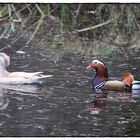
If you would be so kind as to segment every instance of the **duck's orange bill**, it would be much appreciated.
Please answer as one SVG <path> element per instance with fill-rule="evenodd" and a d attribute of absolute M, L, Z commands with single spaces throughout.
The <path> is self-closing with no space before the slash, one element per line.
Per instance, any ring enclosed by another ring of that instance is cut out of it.
<path fill-rule="evenodd" d="M 87 69 L 92 69 L 93 67 L 92 63 L 91 65 L 90 63 L 87 67 Z"/>

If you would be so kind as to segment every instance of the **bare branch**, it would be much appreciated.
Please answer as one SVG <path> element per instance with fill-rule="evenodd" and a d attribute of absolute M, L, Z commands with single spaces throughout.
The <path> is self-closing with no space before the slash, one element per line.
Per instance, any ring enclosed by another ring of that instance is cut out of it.
<path fill-rule="evenodd" d="M 32 35 L 28 41 L 27 41 L 26 45 L 28 45 L 34 37 L 39 29 L 43 21 L 42 17 L 39 21 L 39 22 L 34 31 Z"/>
<path fill-rule="evenodd" d="M 38 24 L 35 29 L 32 35 L 28 41 L 27 41 L 26 45 L 28 45 L 34 37 L 39 29 L 42 23 L 43 23 L 43 18 L 44 20 L 45 15 L 38 5 L 39 4 L 35 4 L 35 5 L 40 13 L 41 15 L 41 17 Z"/>
<path fill-rule="evenodd" d="M 101 27 L 110 23 L 116 20 L 118 17 L 116 17 L 112 19 L 100 24 L 90 27 L 78 30 L 74 31 L 77 32 L 82 32 L 95 29 Z"/>
<path fill-rule="evenodd" d="M 79 14 L 80 10 L 82 4 L 80 3 L 78 6 L 78 8 L 76 12 L 75 18 L 76 20 Z"/>
<path fill-rule="evenodd" d="M 13 20 L 12 15 L 12 11 L 11 6 L 12 5 L 8 4 L 8 8 L 9 16 L 11 21 Z M 14 24 L 15 23 L 11 22 L 11 30 L 14 32 L 15 32 Z"/>
<path fill-rule="evenodd" d="M 39 4 L 35 4 L 35 5 L 40 13 L 42 18 L 46 17 L 45 16 L 45 15 L 41 9 L 38 5 Z"/>
<path fill-rule="evenodd" d="M 12 3 L 11 6 L 13 10 L 18 18 L 18 21 L 21 22 L 22 20 L 18 13 L 17 11 L 16 13 L 16 9 L 14 5 Z"/>
<path fill-rule="evenodd" d="M 6 17 L 0 18 L 0 25 L 9 23 L 10 22 L 12 21 L 10 20 L 9 16 Z"/>

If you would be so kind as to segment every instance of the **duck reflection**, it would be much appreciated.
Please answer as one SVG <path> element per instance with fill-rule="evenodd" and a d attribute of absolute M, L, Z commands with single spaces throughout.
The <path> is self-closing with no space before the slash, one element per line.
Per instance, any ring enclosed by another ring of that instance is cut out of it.
<path fill-rule="evenodd" d="M 33 85 L 6 85 L 0 84 L 0 110 L 6 109 L 10 101 L 9 100 L 9 95 L 11 94 L 22 95 L 27 96 L 38 97 L 40 96 L 39 92 L 40 93 L 42 92 L 41 88 L 42 90 L 42 87 Z"/>
<path fill-rule="evenodd" d="M 7 94 L 8 91 L 3 88 L 0 88 L 0 110 L 6 109 L 9 103 L 9 100 Z"/>
<path fill-rule="evenodd" d="M 136 97 L 137 93 L 140 93 L 140 92 L 136 91 L 138 92 L 134 91 L 136 92 L 132 91 L 134 92 L 121 92 L 114 91 L 106 93 L 94 94 L 94 100 L 93 100 L 91 105 L 88 107 L 88 111 L 89 110 L 91 114 L 98 114 L 106 110 L 108 102 L 113 102 L 128 103 L 133 103 L 131 102 L 135 103 L 136 101 L 134 97 Z"/>
<path fill-rule="evenodd" d="M 98 114 L 102 111 L 106 109 L 105 108 L 107 105 L 107 94 L 102 93 L 100 94 L 95 94 L 95 98 L 94 96 L 95 99 L 91 102 L 93 102 L 92 105 L 87 109 L 89 110 L 91 114 Z"/>

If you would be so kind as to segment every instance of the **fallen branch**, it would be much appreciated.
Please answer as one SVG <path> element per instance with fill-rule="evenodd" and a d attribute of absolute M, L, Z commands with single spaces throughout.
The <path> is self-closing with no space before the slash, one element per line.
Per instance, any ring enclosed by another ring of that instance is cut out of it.
<path fill-rule="evenodd" d="M 9 16 L 6 17 L 0 18 L 0 25 L 6 24 L 12 21 L 10 20 Z"/>
<path fill-rule="evenodd" d="M 4 38 L 5 35 L 8 30 L 8 28 L 4 29 L 4 30 L 0 36 L 0 39 Z M 1 52 L 1 48 L 0 50 Z"/>
<path fill-rule="evenodd" d="M 13 20 L 12 13 L 12 9 L 10 4 L 8 4 L 8 8 L 9 16 L 11 21 Z M 13 22 L 11 22 L 10 27 L 11 25 L 11 31 L 15 32 L 15 26 Z"/>
<path fill-rule="evenodd" d="M 95 29 L 101 27 L 110 23 L 116 20 L 116 19 L 120 16 L 116 17 L 103 23 L 90 27 L 78 30 L 77 29 L 74 33 L 78 32 L 82 32 Z"/>
<path fill-rule="evenodd" d="M 82 4 L 80 3 L 78 6 L 78 8 L 76 12 L 75 18 L 76 20 L 79 14 L 80 10 Z"/>
<path fill-rule="evenodd" d="M 43 21 L 42 17 L 39 21 L 39 22 L 32 35 L 28 41 L 27 40 L 26 46 L 30 43 L 36 34 L 40 27 Z"/>
<path fill-rule="evenodd" d="M 56 10 L 59 6 L 54 9 L 49 13 L 46 15 L 45 15 L 41 9 L 38 5 L 39 4 L 35 4 L 35 5 L 40 13 L 41 15 L 41 19 L 40 17 L 39 21 L 36 22 L 39 22 L 34 31 L 32 35 L 28 41 L 27 40 L 26 46 L 31 42 L 39 29 L 45 17 L 49 16 L 50 14 Z M 22 47 L 22 49 L 23 49 L 23 48 Z"/>
<path fill-rule="evenodd" d="M 41 17 L 38 24 L 33 33 L 29 40 L 27 41 L 26 45 L 28 45 L 34 37 L 39 29 L 42 23 L 45 16 L 45 15 L 38 5 L 39 4 L 35 4 L 35 5 L 40 13 L 41 15 Z"/>
<path fill-rule="evenodd" d="M 52 13 L 60 7 L 60 5 L 59 5 L 53 9 L 46 15 L 45 15 L 38 5 L 37 3 L 36 6 L 38 10 L 41 14 L 42 15 L 40 19 L 35 23 L 33 25 L 29 26 L 29 29 L 35 25 L 37 26 L 36 27 L 32 35 L 25 45 L 26 46 L 24 46 L 20 49 L 18 50 L 23 50 L 24 48 L 28 46 L 28 45 L 33 39 L 40 27 L 45 17 L 49 17 Z M 36 25 L 36 24 L 37 24 L 38 25 Z"/>

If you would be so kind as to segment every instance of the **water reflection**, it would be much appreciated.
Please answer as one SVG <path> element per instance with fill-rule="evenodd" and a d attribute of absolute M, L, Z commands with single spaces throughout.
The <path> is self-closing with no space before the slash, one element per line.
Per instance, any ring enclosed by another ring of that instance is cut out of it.
<path fill-rule="evenodd" d="M 6 109 L 9 103 L 9 100 L 7 94 L 7 90 L 1 87 L 0 88 L 0 110 Z"/>
<path fill-rule="evenodd" d="M 101 93 L 103 94 L 95 94 L 95 98 L 94 96 L 95 100 L 94 98 L 93 103 L 88 109 L 89 110 L 91 114 L 98 114 L 102 111 L 104 111 L 107 104 L 107 94 Z"/>
<path fill-rule="evenodd" d="M 0 110 L 6 109 L 10 101 L 8 96 L 12 93 L 13 94 L 12 90 L 13 92 L 14 90 L 14 94 L 23 95 L 32 96 L 39 97 L 38 93 L 39 94 L 41 90 L 41 87 L 40 87 L 36 85 L 2 85 L 1 83 L 0 87 L 1 85 L 0 90 Z"/>
<path fill-rule="evenodd" d="M 132 103 L 130 102 L 136 103 L 136 100 L 134 98 L 134 94 L 130 92 L 126 92 L 112 91 L 110 92 L 109 90 L 107 93 L 107 91 L 103 93 L 93 93 L 94 95 L 94 100 L 92 101 L 93 103 L 88 107 L 88 111 L 89 110 L 91 114 L 98 114 L 102 112 L 103 110 L 104 112 L 109 101 L 118 102 L 122 103 L 120 102 Z"/>

